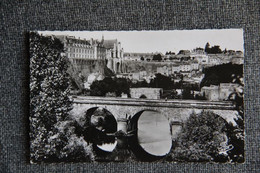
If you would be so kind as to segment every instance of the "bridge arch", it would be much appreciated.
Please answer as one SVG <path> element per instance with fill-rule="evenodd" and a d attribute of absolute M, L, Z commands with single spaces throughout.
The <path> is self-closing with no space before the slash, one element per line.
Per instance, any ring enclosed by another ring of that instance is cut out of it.
<path fill-rule="evenodd" d="M 115 118 L 111 112 L 106 109 L 102 107 L 92 107 L 83 112 L 84 113 L 83 117 L 85 122 L 83 127 L 82 134 L 84 136 L 84 140 L 87 142 L 93 143 L 93 148 L 95 151 L 97 155 L 106 155 L 106 154 L 111 152 L 115 149 L 117 142 L 114 136 L 110 136 L 107 134 L 112 134 L 116 132 L 117 130 L 117 122 Z"/>
<path fill-rule="evenodd" d="M 158 110 L 152 109 L 145 109 L 138 112 L 132 117 L 130 121 L 131 126 L 129 130 L 134 134 L 129 141 L 129 145 L 132 150 L 136 156 L 140 159 L 144 161 L 151 161 L 159 159 L 163 157 L 170 151 L 172 144 L 170 125 L 168 117 Z"/>
<path fill-rule="evenodd" d="M 86 110 L 84 115 L 85 123 L 89 123 L 87 124 L 90 125 L 101 131 L 103 131 L 107 133 L 111 133 L 116 132 L 117 128 L 117 123 L 116 119 L 112 113 L 108 110 L 106 108 L 100 107 L 93 107 Z"/>
<path fill-rule="evenodd" d="M 138 98 L 147 99 L 147 96 L 143 94 Z"/>
<path fill-rule="evenodd" d="M 146 111 L 148 112 L 148 111 L 152 112 L 156 112 L 162 115 L 163 116 L 165 116 L 168 120 L 168 117 L 164 115 L 161 111 L 155 109 L 147 108 L 149 109 L 144 109 L 140 110 L 137 112 L 132 116 L 130 121 L 131 125 L 133 125 L 133 127 L 131 127 L 131 129 L 136 127 L 135 126 L 134 123 L 135 125 L 142 114 L 143 113 Z"/>

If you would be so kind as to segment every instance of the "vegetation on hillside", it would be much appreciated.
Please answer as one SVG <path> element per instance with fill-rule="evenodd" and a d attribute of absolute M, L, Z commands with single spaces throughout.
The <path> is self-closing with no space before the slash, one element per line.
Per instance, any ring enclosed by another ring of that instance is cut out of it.
<path fill-rule="evenodd" d="M 221 83 L 238 83 L 237 79 L 236 81 L 233 80 L 234 76 L 243 77 L 243 65 L 239 65 L 230 63 L 226 64 L 224 64 L 206 68 L 203 69 L 203 73 L 206 74 L 201 83 L 201 87 L 206 86 L 214 85 L 218 85 Z"/>
<path fill-rule="evenodd" d="M 121 94 L 128 94 L 128 96 L 130 92 L 129 90 L 131 81 L 123 78 L 119 78 L 113 77 L 115 78 L 107 77 L 102 80 L 98 81 L 97 80 L 92 83 L 90 87 L 90 95 L 93 96 L 106 96 L 106 94 L 111 93 L 115 93 L 116 96 L 121 96 Z"/>
<path fill-rule="evenodd" d="M 199 87 L 198 85 L 192 84 L 183 83 L 183 81 L 178 82 L 174 82 L 170 77 L 157 73 L 153 79 L 149 83 L 144 80 L 142 81 L 136 81 L 134 82 L 128 79 L 122 78 L 111 77 L 107 77 L 102 80 L 97 80 L 92 83 L 90 87 L 90 92 L 88 93 L 92 96 L 114 96 L 119 97 L 123 94 L 127 94 L 130 98 L 130 88 L 162 88 L 164 92 L 162 96 L 162 98 L 173 99 L 205 99 L 204 97 L 200 97 L 194 94 L 194 90 L 197 91 Z M 177 95 L 176 89 L 182 89 L 182 91 L 181 95 Z"/>
<path fill-rule="evenodd" d="M 207 43 L 205 47 L 205 52 L 209 54 L 219 54 L 223 52 L 220 48 L 220 46 L 216 45 L 215 45 L 212 47 L 211 48 L 209 43 Z"/>

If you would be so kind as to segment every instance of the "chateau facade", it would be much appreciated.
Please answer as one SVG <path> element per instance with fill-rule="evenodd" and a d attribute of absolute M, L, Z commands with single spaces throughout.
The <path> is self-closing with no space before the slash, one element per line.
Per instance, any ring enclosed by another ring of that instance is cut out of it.
<path fill-rule="evenodd" d="M 76 36 L 59 35 L 54 36 L 59 39 L 63 42 L 66 55 L 69 59 L 92 59 L 96 60 L 101 59 L 103 60 L 113 58 L 123 58 L 123 50 L 121 47 L 121 43 L 116 40 L 118 39 L 112 40 L 104 40 L 104 37 L 102 37 L 101 41 L 95 40 L 92 38 L 89 40 L 78 38 L 74 37 Z"/>
<path fill-rule="evenodd" d="M 102 37 L 101 41 L 97 40 L 95 40 L 92 38 L 89 40 L 73 37 L 75 36 L 59 35 L 54 36 L 59 39 L 63 42 L 66 56 L 67 56 L 72 63 L 81 64 L 85 62 L 84 60 L 106 60 L 107 62 L 107 67 L 112 71 L 116 73 L 121 73 L 122 71 L 122 61 L 124 54 L 123 47 L 122 49 L 121 44 L 117 39 L 109 40 L 104 40 L 104 37 Z"/>

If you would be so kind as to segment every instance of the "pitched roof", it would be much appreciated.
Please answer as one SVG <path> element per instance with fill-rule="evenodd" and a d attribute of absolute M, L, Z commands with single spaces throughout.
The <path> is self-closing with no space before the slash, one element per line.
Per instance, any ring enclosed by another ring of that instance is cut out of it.
<path fill-rule="evenodd" d="M 90 45 L 89 41 L 87 40 L 82 39 L 78 38 L 78 39 L 74 37 L 66 37 L 68 43 L 72 43 L 81 44 Z"/>

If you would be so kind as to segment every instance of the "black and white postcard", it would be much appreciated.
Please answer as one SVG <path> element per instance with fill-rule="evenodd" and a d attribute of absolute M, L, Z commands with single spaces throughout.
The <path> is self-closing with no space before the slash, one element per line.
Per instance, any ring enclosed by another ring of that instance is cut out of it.
<path fill-rule="evenodd" d="M 244 62 L 243 29 L 230 29 L 212 30 L 132 31 L 34 31 L 29 33 L 30 73 L 30 136 L 30 163 L 89 162 L 213 162 L 244 163 L 244 108 L 243 104 L 244 92 L 243 67 Z"/>

